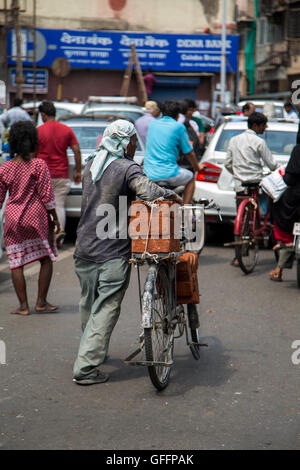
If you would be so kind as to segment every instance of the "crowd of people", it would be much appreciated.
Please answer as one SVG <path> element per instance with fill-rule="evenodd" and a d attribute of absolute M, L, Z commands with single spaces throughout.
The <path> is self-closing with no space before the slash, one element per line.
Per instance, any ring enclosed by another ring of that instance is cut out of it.
<path fill-rule="evenodd" d="M 40 271 L 35 312 L 53 312 L 58 310 L 58 306 L 52 305 L 47 298 L 58 244 L 62 243 L 65 235 L 65 203 L 69 188 L 67 148 L 72 148 L 75 160 L 74 181 L 79 184 L 83 178 L 82 205 L 81 217 L 78 226 L 75 253 L 75 271 L 80 283 L 81 292 L 79 304 L 82 335 L 72 377 L 79 386 L 105 382 L 109 377 L 98 369 L 107 357 L 110 337 L 119 317 L 122 300 L 130 280 L 130 266 L 128 262 L 131 252 L 130 238 L 117 237 L 121 229 L 118 225 L 119 198 L 127 196 L 127 209 L 135 198 L 148 201 L 164 198 L 187 204 L 191 203 L 195 186 L 195 173 L 203 169 L 202 158 L 205 140 L 205 130 L 200 120 L 195 116 L 196 106 L 194 100 L 186 99 L 181 102 L 167 101 L 161 104 L 149 100 L 145 105 L 145 114 L 133 124 L 125 119 L 117 119 L 106 128 L 100 143 L 87 161 L 82 175 L 80 148 L 74 132 L 67 126 L 55 120 L 55 108 L 52 102 L 44 101 L 39 108 L 44 123 L 37 130 L 18 100 L 1 118 L 1 124 L 9 130 L 10 159 L 0 167 L 0 207 L 6 200 L 4 241 L 19 305 L 12 313 L 27 316 L 30 312 L 23 269 L 25 265 L 34 261 L 40 261 Z M 234 177 L 237 207 L 244 191 L 242 183 L 249 181 L 260 182 L 264 164 L 274 171 L 278 164 L 260 135 L 266 130 L 268 118 L 263 114 L 256 112 L 253 103 L 246 103 L 241 111 L 248 120 L 248 129 L 232 139 L 229 145 L 225 166 Z M 270 274 L 271 280 L 282 280 L 282 271 L 291 261 L 291 253 L 287 250 L 292 242 L 292 225 L 297 220 L 300 201 L 300 140 L 295 145 L 284 176 L 288 188 L 279 201 L 272 206 L 276 241 L 275 249 L 280 249 L 279 264 Z M 115 232 L 116 236 L 111 239 L 99 237 L 97 226 L 104 216 L 99 214 L 98 209 L 104 203 L 113 206 L 117 214 Z M 141 137 L 146 147 L 143 168 L 133 161 L 137 143 L 137 131 Z M 183 200 L 173 189 L 183 185 Z M 231 264 L 236 265 L 235 258 Z"/>

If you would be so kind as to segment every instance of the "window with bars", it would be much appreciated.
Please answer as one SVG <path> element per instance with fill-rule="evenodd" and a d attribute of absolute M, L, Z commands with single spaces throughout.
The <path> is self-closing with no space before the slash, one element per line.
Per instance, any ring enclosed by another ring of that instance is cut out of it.
<path fill-rule="evenodd" d="M 300 8 L 296 9 L 292 9 L 288 11 L 287 31 L 287 35 L 288 39 L 295 39 L 300 38 Z"/>

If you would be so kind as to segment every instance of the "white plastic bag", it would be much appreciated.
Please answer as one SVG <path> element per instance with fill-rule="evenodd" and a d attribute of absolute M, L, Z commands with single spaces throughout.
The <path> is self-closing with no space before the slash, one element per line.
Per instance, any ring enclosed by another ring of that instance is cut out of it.
<path fill-rule="evenodd" d="M 273 172 L 261 179 L 260 185 L 263 191 L 272 198 L 274 202 L 277 202 L 285 191 L 287 187 L 286 183 L 284 182 L 283 177 L 285 173 L 286 165 L 284 165 L 277 169 Z"/>

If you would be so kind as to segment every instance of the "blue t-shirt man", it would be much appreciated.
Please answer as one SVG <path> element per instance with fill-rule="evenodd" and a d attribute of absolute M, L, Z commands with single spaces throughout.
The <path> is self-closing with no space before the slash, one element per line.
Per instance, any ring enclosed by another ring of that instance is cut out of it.
<path fill-rule="evenodd" d="M 177 162 L 180 150 L 184 154 L 190 153 L 193 149 L 189 141 L 188 135 L 185 126 L 170 116 L 165 116 L 151 122 L 148 129 L 145 158 L 144 161 L 144 171 L 147 177 L 152 180 L 157 180 L 175 177 L 179 174 L 180 168 Z"/>

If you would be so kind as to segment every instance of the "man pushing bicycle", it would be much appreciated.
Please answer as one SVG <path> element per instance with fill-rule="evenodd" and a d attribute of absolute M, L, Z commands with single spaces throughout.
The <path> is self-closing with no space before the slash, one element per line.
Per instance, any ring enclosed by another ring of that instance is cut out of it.
<path fill-rule="evenodd" d="M 248 118 L 248 129 L 242 133 L 232 138 L 229 143 L 226 159 L 224 163 L 225 168 L 233 175 L 234 179 L 236 195 L 236 203 L 238 208 L 241 196 L 245 196 L 245 189 L 242 183 L 259 183 L 263 176 L 263 169 L 265 165 L 273 171 L 280 165 L 276 161 L 266 143 L 264 139 L 259 136 L 263 134 L 267 127 L 267 118 L 264 114 L 257 112 L 253 112 Z M 235 257 L 231 263 L 234 267 L 239 265 Z"/>

